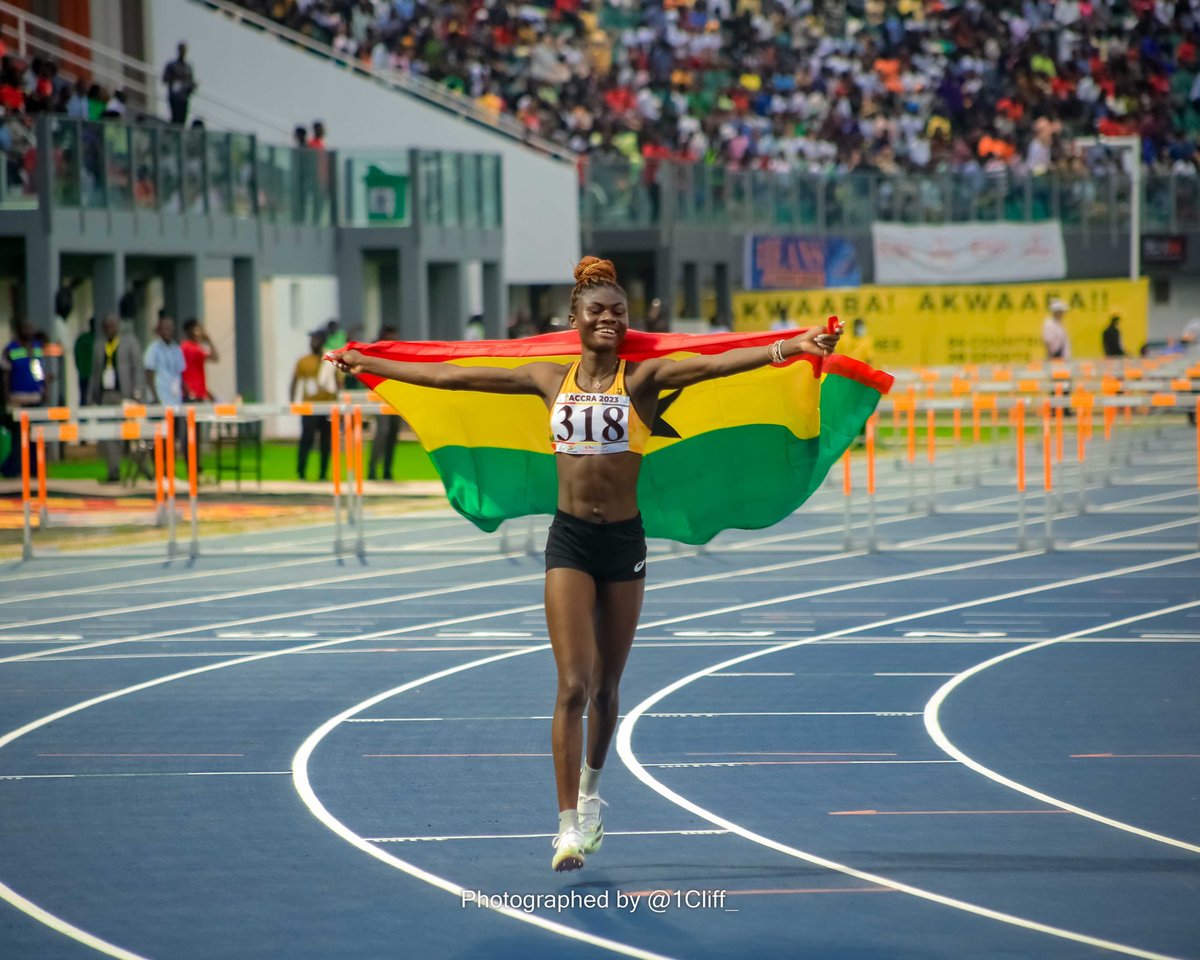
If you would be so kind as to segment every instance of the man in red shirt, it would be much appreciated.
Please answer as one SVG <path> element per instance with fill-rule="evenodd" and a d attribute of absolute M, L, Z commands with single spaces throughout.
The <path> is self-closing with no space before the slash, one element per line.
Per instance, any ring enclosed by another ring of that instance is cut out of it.
<path fill-rule="evenodd" d="M 217 362 L 219 358 L 216 348 L 196 318 L 191 318 L 183 324 L 184 337 L 181 344 L 185 365 L 182 376 L 183 396 L 185 401 L 202 402 L 212 399 L 207 387 L 205 365 L 211 362 Z"/>

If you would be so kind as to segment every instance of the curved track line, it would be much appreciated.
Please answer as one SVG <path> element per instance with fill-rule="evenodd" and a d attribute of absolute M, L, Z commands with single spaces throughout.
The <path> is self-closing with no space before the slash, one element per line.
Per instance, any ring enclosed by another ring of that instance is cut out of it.
<path fill-rule="evenodd" d="M 1041 933 L 1148 960 L 1177 960 L 1169 956 L 1026 919 L 899 882 L 800 850 L 757 833 L 702 807 L 670 789 L 650 774 L 637 758 L 632 748 L 632 734 L 637 721 L 652 707 L 667 697 L 697 680 L 745 662 L 812 643 L 948 612 L 1146 570 L 1200 558 L 1200 552 L 1181 556 L 1061 581 L 874 622 L 780 644 L 734 657 L 706 667 L 669 684 L 636 705 L 619 725 L 616 738 L 618 756 L 634 776 L 653 791 L 691 813 L 746 839 L 800 860 L 949 907 Z"/>
<path fill-rule="evenodd" d="M 433 673 L 375 695 L 330 718 L 307 737 L 293 758 L 292 765 L 293 784 L 305 806 L 320 823 L 357 849 L 406 874 L 462 899 L 466 888 L 393 855 L 353 831 L 329 812 L 312 788 L 308 772 L 309 761 L 315 748 L 332 730 L 357 714 L 381 702 L 410 690 L 455 674 L 533 652 L 549 650 L 550 644 L 543 645 L 483 658 Z M 521 921 L 549 932 L 611 951 L 620 955 L 648 960 L 666 960 L 662 955 L 580 930 L 565 924 L 510 908 L 488 904 L 488 908 L 508 918 Z"/>
<path fill-rule="evenodd" d="M 240 657 L 183 671 L 146 681 L 66 707 L 24 725 L 0 737 L 0 749 L 23 736 L 53 722 L 107 701 L 167 683 L 216 670 L 280 656 L 333 646 L 365 639 L 389 636 L 483 620 L 541 609 L 542 604 L 533 604 L 508 609 L 437 621 L 355 636 L 314 642 L 293 647 Z M 10 887 L 0 882 L 0 898 L 51 928 L 111 956 L 141 960 L 138 956 L 106 942 L 52 914 L 23 897 Z M 998 563 L 1031 555 L 1027 553 L 1000 556 L 979 561 L 892 578 L 897 581 L 931 574 L 935 572 Z M 685 584 L 746 575 L 752 571 L 766 569 L 760 567 L 725 572 L 655 585 L 649 589 L 658 589 Z M 776 568 L 800 566 L 860 555 L 860 551 L 772 565 L 768 568 Z M 645 625 L 654 626 L 694 617 L 672 618 Z M 1167 958 L 1151 957 L 1151 960 L 1171 960 Z M 123 641 L 104 641 L 98 645 Z M 208 625 L 200 629 L 211 629 L 213 625 Z M 729 662 L 741 662 L 742 657 Z M 623 723 L 617 738 L 625 728 Z M 746 606 L 757 606 L 762 604 L 756 603 Z M 876 624 L 857 629 L 867 629 Z M 911 617 L 897 618 L 902 621 Z M 820 638 L 809 638 L 808 642 Z"/>
<path fill-rule="evenodd" d="M 1200 853 L 1200 846 L 1147 830 L 1088 810 L 1046 794 L 1010 779 L 974 760 L 953 744 L 945 734 L 940 724 L 939 711 L 947 696 L 966 680 L 997 664 L 1023 654 L 1086 635 L 1183 610 L 1200 606 L 1200 599 L 1141 614 L 1038 642 L 1006 652 L 982 662 L 957 675 L 945 683 L 928 702 L 924 710 L 924 725 L 931 739 L 947 754 L 972 770 L 997 783 L 1050 805 L 1111 827 L 1195 853 Z"/>
<path fill-rule="evenodd" d="M 483 620 L 541 609 L 541 603 L 523 606 L 354 636 L 313 642 L 285 649 L 238 657 L 149 680 L 78 703 L 37 719 L 0 737 L 0 749 L 41 727 L 104 702 L 167 683 L 232 666 L 363 640 L 396 635 Z M 109 955 L 124 958 L 141 959 L 90 934 L 43 909 L 0 881 L 0 898 L 53 929 Z M 657 590 L 787 568 L 811 565 L 861 555 L 860 551 L 752 567 L 681 579 L 652 585 L 648 590 Z M 945 568 L 937 568 L 885 579 L 902 580 L 953 570 L 1002 562 L 1027 554 L 1003 556 Z M 644 625 L 650 627 L 677 620 L 671 618 Z M 512 656 L 527 651 L 515 651 L 502 656 Z M 688 554 L 673 555 L 678 558 Z"/>
<path fill-rule="evenodd" d="M 0 881 L 0 898 L 10 903 L 19 910 L 48 927 L 102 953 L 120 960 L 149 960 L 143 956 L 108 942 L 50 913 L 24 897 Z"/>

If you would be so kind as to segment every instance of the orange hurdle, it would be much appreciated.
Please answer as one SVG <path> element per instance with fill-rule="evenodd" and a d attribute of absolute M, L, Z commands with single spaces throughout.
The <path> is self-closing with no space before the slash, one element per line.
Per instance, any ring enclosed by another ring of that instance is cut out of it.
<path fill-rule="evenodd" d="M 1043 402 L 1042 419 L 1044 514 L 1044 548 L 1047 553 L 1053 550 L 1052 520 L 1053 512 L 1051 503 L 1053 488 L 1053 465 L 1055 461 L 1052 445 L 1051 422 L 1051 405 L 1048 399 Z M 1062 407 L 1058 407 L 1056 412 L 1058 424 L 1057 442 L 1061 447 L 1061 421 Z"/>
<path fill-rule="evenodd" d="M 165 479 L 164 474 L 164 427 L 160 424 L 155 427 L 153 438 L 154 447 L 156 523 L 161 526 L 164 514 Z"/>
<path fill-rule="evenodd" d="M 878 421 L 878 414 L 873 414 L 866 423 L 865 438 L 866 462 L 866 489 L 868 496 L 868 552 L 877 552 L 875 503 L 876 483 L 876 425 Z"/>
<path fill-rule="evenodd" d="M 36 439 L 37 461 L 36 469 L 38 489 L 38 507 L 39 529 L 45 529 L 48 523 L 47 491 L 45 447 L 45 428 L 39 425 L 36 430 Z"/>
<path fill-rule="evenodd" d="M 1027 538 L 1026 533 L 1026 474 L 1025 451 L 1025 410 L 1024 401 L 1019 399 L 1011 412 L 1015 436 L 1015 459 L 1018 517 L 1018 550 L 1026 549 Z"/>
<path fill-rule="evenodd" d="M 198 457 L 196 412 L 194 407 L 188 407 L 186 414 L 186 431 L 188 476 L 190 507 L 191 535 L 191 543 L 188 556 L 195 560 L 199 555 L 198 530 Z"/>
<path fill-rule="evenodd" d="M 175 462 L 176 444 L 175 417 L 173 408 L 167 408 L 164 415 L 165 429 L 164 449 L 165 457 L 168 539 L 168 555 L 172 556 L 177 552 L 176 535 L 176 523 L 177 517 L 175 504 L 176 492 L 176 466 Z"/>
<path fill-rule="evenodd" d="M 363 418 L 361 405 L 355 405 L 353 409 L 353 456 L 355 473 L 356 529 L 356 554 L 361 558 L 365 556 L 365 547 L 363 525 L 363 485 L 364 475 L 363 448 Z"/>
<path fill-rule="evenodd" d="M 341 414 L 338 406 L 334 405 L 330 413 L 331 431 L 331 441 L 333 500 L 335 523 L 335 539 L 334 552 L 339 555 L 342 551 L 341 506 Z"/>
<path fill-rule="evenodd" d="M 30 440 L 30 426 L 29 415 L 27 411 L 21 411 L 20 418 L 21 470 L 23 517 L 24 523 L 23 546 L 23 559 L 27 560 L 33 558 L 31 525 L 30 454 L 29 446 Z"/>

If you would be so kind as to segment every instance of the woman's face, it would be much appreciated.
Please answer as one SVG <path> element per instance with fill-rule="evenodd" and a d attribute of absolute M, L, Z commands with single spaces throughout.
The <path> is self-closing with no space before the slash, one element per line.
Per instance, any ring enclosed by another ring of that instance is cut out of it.
<path fill-rule="evenodd" d="M 600 287 L 588 291 L 580 296 L 577 302 L 576 311 L 570 318 L 571 324 L 579 332 L 581 343 L 584 347 L 598 351 L 610 351 L 618 348 L 628 329 L 627 303 L 624 294 L 612 287 Z"/>

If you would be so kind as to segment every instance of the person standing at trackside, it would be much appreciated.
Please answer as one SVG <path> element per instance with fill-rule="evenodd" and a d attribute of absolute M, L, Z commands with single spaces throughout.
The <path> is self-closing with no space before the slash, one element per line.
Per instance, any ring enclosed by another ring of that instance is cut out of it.
<path fill-rule="evenodd" d="M 186 61 L 187 45 L 181 42 L 177 48 L 177 58 L 167 64 L 162 79 L 167 88 L 168 101 L 171 117 L 171 123 L 181 126 L 186 125 L 190 98 L 197 86 L 191 64 Z"/>
<path fill-rule="evenodd" d="M 1102 331 L 1102 343 L 1104 356 L 1110 358 L 1118 358 L 1127 356 L 1122 341 L 1121 332 L 1118 325 L 1120 319 L 1119 315 L 1113 315 L 1110 319 L 1108 326 Z"/>
<path fill-rule="evenodd" d="M 93 315 L 89 321 L 87 329 L 76 338 L 73 349 L 78 381 L 80 405 L 85 405 L 89 403 L 90 383 L 95 346 L 97 323 L 97 318 Z"/>
<path fill-rule="evenodd" d="M 618 689 L 638 624 L 645 585 L 647 548 L 637 495 L 639 472 L 662 392 L 787 361 L 802 352 L 827 357 L 841 336 L 822 327 L 779 339 L 769 347 L 747 347 L 680 360 L 661 358 L 631 363 L 618 355 L 629 326 L 627 299 L 611 261 L 586 256 L 576 267 L 568 321 L 579 334 L 580 357 L 572 363 L 534 362 L 516 368 L 391 361 L 350 350 L 333 359 L 342 369 L 356 375 L 364 373 L 420 386 L 540 397 L 545 406 L 542 423 L 555 456 L 559 503 L 546 545 L 545 614 L 558 677 L 551 735 L 560 826 L 551 865 L 555 871 L 578 870 L 604 839 L 598 782 L 618 720 Z M 588 714 L 585 752 L 583 715 Z"/>
<path fill-rule="evenodd" d="M 183 403 L 182 378 L 185 367 L 183 351 L 175 339 L 175 320 L 166 313 L 161 313 L 156 330 L 157 336 L 145 350 L 144 363 L 149 394 L 161 405 L 175 407 Z"/>
<path fill-rule="evenodd" d="M 289 390 L 291 402 L 328 403 L 335 400 L 338 387 L 338 373 L 333 367 L 322 362 L 323 353 L 327 340 L 325 329 L 319 328 L 310 334 L 309 353 L 299 359 L 295 367 Z M 301 434 L 298 451 L 297 473 L 300 480 L 305 480 L 308 459 L 315 440 L 319 442 L 320 480 L 326 480 L 331 450 L 331 427 L 329 414 L 304 414 L 301 418 Z"/>
<path fill-rule="evenodd" d="M 1068 308 L 1066 303 L 1058 298 L 1052 298 L 1049 304 L 1049 314 L 1044 320 L 1042 328 L 1042 338 L 1046 353 L 1046 359 L 1051 360 L 1069 361 L 1071 357 L 1070 338 L 1064 323 L 1064 318 Z"/>
<path fill-rule="evenodd" d="M 122 330 L 120 318 L 111 311 L 103 317 L 100 336 L 96 338 L 91 359 L 92 376 L 89 382 L 87 403 L 119 406 L 128 401 L 141 401 L 145 395 L 144 367 L 140 345 L 130 329 Z M 101 449 L 107 465 L 106 483 L 118 482 L 124 441 L 115 439 L 101 441 Z"/>
<path fill-rule="evenodd" d="M 389 481 L 393 480 L 393 466 L 394 452 L 397 444 L 401 418 L 391 413 L 376 414 L 367 476 L 372 480 L 377 480 L 382 472 L 382 480 Z M 380 329 L 378 340 L 383 341 L 395 339 L 398 333 L 397 328 L 390 326 L 385 326 Z"/>
<path fill-rule="evenodd" d="M 48 395 L 48 379 L 44 338 L 36 333 L 28 320 L 23 318 L 15 321 L 12 326 L 14 338 L 0 354 L 0 370 L 5 380 L 5 393 L 11 406 L 18 407 L 45 406 Z"/>
<path fill-rule="evenodd" d="M 219 356 L 215 346 L 196 318 L 191 318 L 183 324 L 184 337 L 181 345 L 185 366 L 182 376 L 183 398 L 189 402 L 205 402 L 213 399 L 207 387 L 206 372 L 206 364 L 219 362 Z"/>

